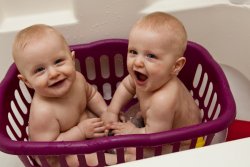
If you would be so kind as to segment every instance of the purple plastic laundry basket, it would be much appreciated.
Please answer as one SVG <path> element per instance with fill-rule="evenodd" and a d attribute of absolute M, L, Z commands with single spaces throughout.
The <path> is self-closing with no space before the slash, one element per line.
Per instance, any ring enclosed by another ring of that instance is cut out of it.
<path fill-rule="evenodd" d="M 162 145 L 167 144 L 173 145 L 172 152 L 179 151 L 181 141 L 191 139 L 190 148 L 194 148 L 198 137 L 203 136 L 205 140 L 205 145 L 211 144 L 215 133 L 225 130 L 234 119 L 236 114 L 236 106 L 226 78 L 220 67 L 216 62 L 204 48 L 196 43 L 192 42 L 188 42 L 188 46 L 185 54 L 187 61 L 185 66 L 179 75 L 179 77 L 190 91 L 203 113 L 203 118 L 201 124 L 191 126 L 153 134 L 128 135 L 107 137 L 84 141 L 66 142 L 32 142 L 28 141 L 27 129 L 29 114 L 29 106 L 33 95 L 33 91 L 29 89 L 20 81 L 17 78 L 18 71 L 14 64 L 10 67 L 5 77 L 0 85 L 0 150 L 6 153 L 11 154 L 18 155 L 26 167 L 32 167 L 37 165 L 31 156 L 38 155 L 42 163 L 47 167 L 45 155 L 56 155 L 60 158 L 61 166 L 66 166 L 65 156 L 74 154 L 78 155 L 80 166 L 87 166 L 84 154 L 91 153 L 97 153 L 99 162 L 98 166 L 106 166 L 104 155 L 105 150 L 116 149 L 118 163 L 124 163 L 124 149 L 128 147 L 136 147 L 137 151 L 137 159 L 143 159 L 143 147 L 151 147 L 155 149 L 155 156 L 161 155 Z M 127 74 L 126 67 L 127 40 L 121 39 L 108 39 L 87 44 L 75 45 L 70 48 L 76 52 L 76 61 L 77 69 L 83 73 L 83 74 L 90 83 L 96 86 L 105 99 L 108 104 L 118 84 Z"/>

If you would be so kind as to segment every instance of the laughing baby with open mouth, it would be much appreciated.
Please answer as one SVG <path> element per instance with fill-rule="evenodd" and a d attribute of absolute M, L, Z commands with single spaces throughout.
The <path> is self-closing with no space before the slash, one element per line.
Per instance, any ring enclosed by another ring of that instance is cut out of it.
<path fill-rule="evenodd" d="M 102 118 L 106 124 L 110 127 L 115 135 L 153 133 L 160 132 L 183 127 L 200 123 L 201 121 L 201 113 L 191 94 L 182 82 L 177 76 L 185 64 L 186 58 L 183 56 L 187 45 L 187 36 L 186 31 L 183 25 L 178 19 L 171 15 L 161 12 L 156 12 L 145 16 L 137 21 L 130 32 L 129 37 L 127 59 L 127 67 L 129 75 L 125 77 L 118 87 L 106 112 L 103 113 Z M 140 114 L 144 122 L 144 127 L 138 127 L 129 121 L 125 122 L 118 122 L 118 116 L 123 106 L 127 104 L 135 95 L 138 100 Z M 152 151 L 148 150 L 144 155 L 146 157 L 152 156 Z M 182 142 L 183 147 L 189 142 Z M 169 152 L 168 147 L 166 147 L 165 152 Z M 134 154 L 136 152 L 129 150 Z"/>

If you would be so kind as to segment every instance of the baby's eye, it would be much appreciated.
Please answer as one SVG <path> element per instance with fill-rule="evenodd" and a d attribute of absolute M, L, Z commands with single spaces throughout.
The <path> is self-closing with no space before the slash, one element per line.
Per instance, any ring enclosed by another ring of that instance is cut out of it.
<path fill-rule="evenodd" d="M 132 54 L 137 54 L 137 51 L 133 50 L 129 50 L 129 53 Z"/>
<path fill-rule="evenodd" d="M 152 54 L 147 54 L 147 57 L 151 59 L 156 59 L 157 58 L 156 55 Z"/>
<path fill-rule="evenodd" d="M 57 59 L 55 62 L 55 64 L 58 64 L 62 62 L 64 60 L 60 58 L 61 59 Z"/>
<path fill-rule="evenodd" d="M 46 69 L 43 67 L 39 67 L 35 69 L 35 73 L 38 73 L 44 71 Z"/>

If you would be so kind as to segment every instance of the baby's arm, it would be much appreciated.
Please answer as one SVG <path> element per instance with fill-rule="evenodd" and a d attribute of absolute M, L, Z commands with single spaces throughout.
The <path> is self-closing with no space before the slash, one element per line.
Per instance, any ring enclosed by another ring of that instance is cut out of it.
<path fill-rule="evenodd" d="M 124 105 L 129 102 L 130 99 L 132 99 L 136 92 L 135 91 L 135 85 L 130 75 L 126 76 L 128 77 L 125 77 L 116 90 L 113 97 L 112 96 L 112 100 L 109 106 L 108 105 L 108 110 L 103 113 L 102 118 L 106 124 L 108 123 L 117 122 L 118 120 L 118 115 Z"/>
<path fill-rule="evenodd" d="M 153 133 L 160 132 L 172 129 L 173 127 L 173 123 L 176 116 L 176 108 L 178 107 L 178 103 L 177 103 L 179 100 L 177 96 L 177 92 L 171 93 L 171 91 L 167 91 L 165 92 L 161 92 L 157 94 L 154 94 L 152 98 L 152 103 L 146 115 L 145 129 L 145 133 Z"/>
<path fill-rule="evenodd" d="M 83 119 L 80 123 L 64 132 L 60 132 L 60 125 L 58 121 L 51 111 L 50 113 L 48 110 L 44 110 L 40 111 L 35 113 L 37 114 L 31 114 L 31 116 L 29 124 L 29 136 L 31 141 L 72 141 L 83 140 L 87 138 L 93 138 L 100 137 L 104 136 L 104 129 L 105 129 L 103 121 L 102 122 L 100 118 L 92 118 L 84 120 Z"/>
<path fill-rule="evenodd" d="M 95 116 L 101 117 L 102 113 L 107 110 L 107 105 L 100 93 L 96 90 L 97 89 L 93 87 L 95 86 L 90 85 L 85 79 L 86 100 L 87 98 L 87 106 L 90 110 L 92 112 L 95 114 L 97 115 Z"/>
<path fill-rule="evenodd" d="M 149 116 L 145 125 L 145 133 L 155 133 L 164 131 L 172 129 L 174 116 L 174 111 L 172 110 L 168 110 L 166 107 L 164 111 L 162 110 L 164 109 L 160 109 L 153 115 Z"/>
<path fill-rule="evenodd" d="M 101 119 L 102 118 L 89 118 L 84 120 L 83 120 L 77 125 L 79 129 L 81 132 L 81 133 L 85 139 L 96 138 L 102 137 L 106 135 L 104 132 L 105 128 L 104 123 Z"/>
<path fill-rule="evenodd" d="M 146 113 L 144 119 L 145 127 L 139 128 L 137 127 L 129 121 L 125 123 L 119 122 L 113 124 L 110 128 L 113 129 L 113 133 L 118 134 L 137 134 L 154 133 L 172 129 L 174 117 L 175 115 L 175 108 L 176 104 L 175 100 L 167 98 L 166 96 L 161 96 L 163 97 L 152 98 L 152 104 L 145 113 Z"/>
<path fill-rule="evenodd" d="M 31 109 L 31 112 L 29 122 L 29 137 L 31 141 L 54 141 L 56 140 L 60 133 L 60 127 L 58 122 L 52 112 L 51 112 L 45 108 L 36 107 L 36 111 L 35 111 Z"/>
<path fill-rule="evenodd" d="M 91 138 L 96 138 L 105 136 L 104 131 L 105 129 L 103 121 L 99 118 L 90 118 L 83 120 L 80 122 L 75 126 L 68 130 L 64 132 L 61 132 L 57 138 L 56 141 L 74 141 L 83 140 Z"/>

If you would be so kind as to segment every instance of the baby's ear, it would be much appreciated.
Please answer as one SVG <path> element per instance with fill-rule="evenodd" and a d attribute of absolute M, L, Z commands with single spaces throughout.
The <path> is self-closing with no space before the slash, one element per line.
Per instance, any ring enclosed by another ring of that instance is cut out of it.
<path fill-rule="evenodd" d="M 77 64 L 75 58 L 75 51 L 71 51 L 71 57 L 73 62 L 73 66 L 74 65 L 76 69 L 77 69 L 81 69 L 77 67 Z M 79 71 L 80 70 L 78 70 L 78 71 Z"/>
<path fill-rule="evenodd" d="M 181 57 L 177 59 L 175 63 L 173 73 L 174 75 L 178 75 L 181 70 L 184 66 L 186 62 L 186 58 L 185 57 Z"/>
<path fill-rule="evenodd" d="M 32 89 L 32 87 L 28 81 L 23 75 L 19 74 L 17 76 L 19 80 L 23 81 L 25 84 L 27 86 Z"/>
<path fill-rule="evenodd" d="M 72 60 L 75 60 L 75 51 L 71 51 L 71 54 Z"/>

